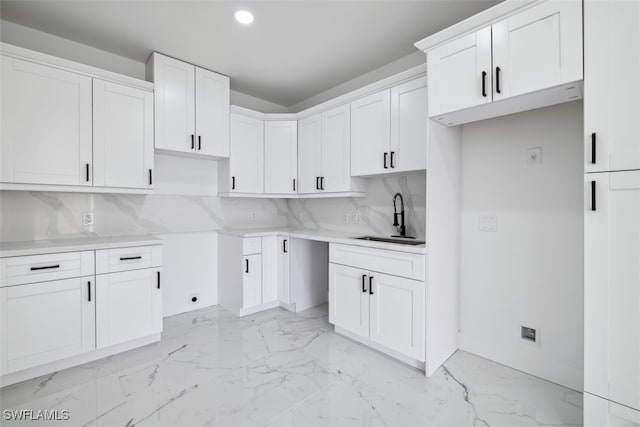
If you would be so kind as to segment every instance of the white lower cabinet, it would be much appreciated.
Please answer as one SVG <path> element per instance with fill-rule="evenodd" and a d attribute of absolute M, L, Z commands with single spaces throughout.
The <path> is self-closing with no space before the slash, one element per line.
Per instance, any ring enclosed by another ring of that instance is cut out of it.
<path fill-rule="evenodd" d="M 362 262 L 353 262 L 357 265 L 343 265 L 335 262 L 345 260 L 332 248 L 330 252 L 329 277 L 329 322 L 341 329 L 357 336 L 389 352 L 393 356 L 406 356 L 418 362 L 425 362 L 425 330 L 424 326 L 425 288 L 424 281 L 401 277 L 367 269 L 368 260 L 362 256 Z M 358 252 L 363 254 L 369 249 L 378 255 L 379 249 L 370 249 L 358 247 Z M 397 257 L 402 255 L 394 251 L 389 251 Z M 406 254 L 410 259 L 416 254 Z M 347 245 L 330 245 L 342 247 Z"/>
<path fill-rule="evenodd" d="M 583 423 L 584 427 L 640 427 L 640 411 L 621 405 L 615 403 L 588 393 L 584 393 L 584 399 L 583 403 L 584 409 L 584 418 Z"/>
<path fill-rule="evenodd" d="M 242 297 L 243 305 L 242 303 L 243 308 L 249 308 L 263 304 L 262 303 L 262 254 L 256 254 L 254 255 L 246 255 L 244 258 L 243 293 Z"/>
<path fill-rule="evenodd" d="M 96 321 L 97 331 L 96 336 L 97 348 L 102 348 L 155 334 L 162 332 L 162 301 L 161 268 L 151 268 L 98 275 L 96 279 Z"/>
<path fill-rule="evenodd" d="M 277 291 L 277 296 L 280 303 L 286 305 L 292 304 L 290 285 L 290 248 L 291 246 L 289 237 L 285 237 L 279 236 L 277 239 L 277 271 L 276 275 Z"/>
<path fill-rule="evenodd" d="M 94 277 L 90 276 L 12 286 L 0 288 L 0 339 L 1 357 L 0 374 L 7 374 L 80 354 L 96 349 L 95 332 L 95 290 Z"/>

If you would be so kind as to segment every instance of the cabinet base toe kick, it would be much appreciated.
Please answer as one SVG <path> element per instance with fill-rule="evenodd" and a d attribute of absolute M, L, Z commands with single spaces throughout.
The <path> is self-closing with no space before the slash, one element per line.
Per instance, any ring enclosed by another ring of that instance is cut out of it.
<path fill-rule="evenodd" d="M 91 362 L 130 350 L 158 342 L 161 340 L 161 333 L 157 333 L 148 336 L 127 342 L 96 350 L 71 357 L 46 364 L 10 373 L 0 376 L 0 387 L 4 387 L 41 376 L 52 374 L 65 369 Z"/>

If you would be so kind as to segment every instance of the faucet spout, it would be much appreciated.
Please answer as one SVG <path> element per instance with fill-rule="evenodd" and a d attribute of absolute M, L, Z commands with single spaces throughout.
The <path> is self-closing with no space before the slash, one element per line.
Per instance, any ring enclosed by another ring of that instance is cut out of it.
<path fill-rule="evenodd" d="M 406 235 L 405 219 L 404 204 L 403 197 L 401 193 L 396 193 L 393 197 L 394 215 L 394 220 L 393 225 L 397 228 L 398 232 L 401 237 L 405 237 Z M 398 214 L 397 208 L 396 201 L 399 197 L 400 201 L 400 211 Z M 398 221 L 398 216 L 400 219 L 400 224 Z"/>

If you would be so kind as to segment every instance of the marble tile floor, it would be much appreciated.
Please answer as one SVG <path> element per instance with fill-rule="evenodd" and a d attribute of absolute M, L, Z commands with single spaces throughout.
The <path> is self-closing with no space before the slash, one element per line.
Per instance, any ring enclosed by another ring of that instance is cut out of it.
<path fill-rule="evenodd" d="M 239 319 L 217 306 L 165 318 L 163 340 L 159 343 L 0 389 L 1 409 L 56 409 L 69 411 L 70 421 L 32 422 L 32 425 L 115 426 L 315 426 L 569 426 L 582 424 L 582 394 L 459 350 L 429 380 L 420 372 L 333 332 L 324 306 L 293 314 L 279 308 Z M 2 426 L 23 425 L 17 422 L 1 420 Z"/>

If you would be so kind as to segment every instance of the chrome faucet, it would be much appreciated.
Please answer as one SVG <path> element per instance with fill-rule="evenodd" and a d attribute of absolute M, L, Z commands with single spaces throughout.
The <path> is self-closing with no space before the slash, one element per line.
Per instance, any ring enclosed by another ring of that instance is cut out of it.
<path fill-rule="evenodd" d="M 393 226 L 397 227 L 399 233 L 399 237 L 406 237 L 405 217 L 403 197 L 401 193 L 396 193 L 393 198 L 394 212 L 394 219 Z M 397 212 L 396 200 L 399 196 L 400 200 L 400 213 Z M 398 223 L 398 216 L 400 216 L 400 223 Z"/>

